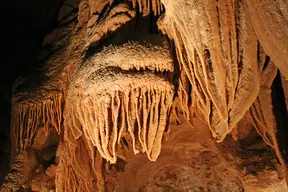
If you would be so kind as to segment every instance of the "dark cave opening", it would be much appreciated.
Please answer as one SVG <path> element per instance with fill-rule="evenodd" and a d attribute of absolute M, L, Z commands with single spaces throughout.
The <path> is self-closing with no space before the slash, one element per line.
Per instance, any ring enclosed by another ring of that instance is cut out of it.
<path fill-rule="evenodd" d="M 273 82 L 272 87 L 272 97 L 273 111 L 276 119 L 276 123 L 277 129 L 276 135 L 278 142 L 280 151 L 287 165 L 288 162 L 288 142 L 287 138 L 288 134 L 288 118 L 286 105 L 284 92 L 281 79 L 280 71 L 278 70 L 277 74 Z"/>

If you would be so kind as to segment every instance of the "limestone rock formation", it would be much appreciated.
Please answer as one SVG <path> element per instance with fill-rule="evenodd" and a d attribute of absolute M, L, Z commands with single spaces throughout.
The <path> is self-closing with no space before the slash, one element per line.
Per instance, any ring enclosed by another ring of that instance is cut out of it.
<path fill-rule="evenodd" d="M 287 2 L 267 0 L 262 1 L 236 0 L 217 1 L 203 0 L 122 0 L 66 0 L 58 12 L 59 26 L 44 38 L 41 70 L 22 79 L 17 79 L 13 87 L 11 129 L 12 151 L 12 167 L 3 184 L 1 191 L 97 191 L 274 191 L 287 191 L 288 135 L 287 103 L 288 85 L 285 79 L 288 75 L 287 34 Z"/>

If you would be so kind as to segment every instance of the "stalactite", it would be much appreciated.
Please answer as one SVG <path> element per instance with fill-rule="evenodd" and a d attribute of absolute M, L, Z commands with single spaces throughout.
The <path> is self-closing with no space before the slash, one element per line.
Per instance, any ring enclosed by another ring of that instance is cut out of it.
<path fill-rule="evenodd" d="M 117 146 L 122 138 L 121 134 L 125 133 L 129 134 L 132 141 L 132 145 L 134 153 L 145 152 L 150 160 L 156 160 L 160 152 L 163 134 L 166 128 L 174 92 L 171 84 L 161 77 L 155 76 L 151 73 L 145 73 L 118 72 L 112 69 L 106 68 L 92 73 L 85 76 L 89 79 L 85 79 L 84 73 L 79 75 L 70 89 L 64 114 L 65 122 L 65 129 L 71 131 L 71 135 L 64 135 L 68 143 L 74 139 L 84 137 L 96 147 L 101 155 L 103 157 L 112 163 L 115 163 L 117 158 Z M 158 82 L 154 86 L 153 82 Z"/>
<path fill-rule="evenodd" d="M 75 68 L 73 63 L 68 63 L 71 65 L 62 65 L 59 61 L 58 66 L 50 65 L 50 68 L 45 71 L 44 79 L 43 85 L 37 88 L 33 87 L 38 85 L 31 84 L 30 90 L 22 91 L 24 92 L 15 93 L 12 100 L 11 136 L 13 140 L 12 144 L 16 151 L 25 149 L 28 145 L 32 145 L 36 134 L 39 129 L 45 129 L 46 135 L 55 131 L 60 135 L 63 124 L 63 113 L 65 102 L 66 89 L 71 76 Z M 51 62 L 57 62 L 57 60 L 51 59 Z M 12 154 L 12 160 L 15 155 Z"/>
<path fill-rule="evenodd" d="M 287 1 L 278 1 L 268 0 L 262 1 L 258 0 L 256 1 L 252 1 L 246 0 L 247 7 L 249 12 L 249 16 L 251 17 L 251 22 L 253 25 L 256 34 L 265 51 L 271 58 L 275 64 L 280 70 L 283 76 L 287 79 L 288 77 L 288 53 L 287 49 L 288 43 L 288 17 L 287 10 L 288 6 Z"/>
<path fill-rule="evenodd" d="M 266 56 L 265 62 L 263 66 L 263 69 L 261 77 L 261 84 L 259 93 L 256 100 L 254 102 L 249 111 L 254 126 L 265 142 L 269 145 L 275 150 L 278 160 L 281 165 L 280 173 L 281 177 L 285 177 L 287 182 L 287 163 L 285 157 L 285 149 L 283 150 L 283 140 L 279 136 L 280 129 L 277 123 L 277 112 L 275 112 L 278 108 L 274 105 L 272 95 L 272 86 L 277 74 L 278 69 L 271 60 L 269 56 Z"/>
<path fill-rule="evenodd" d="M 14 120 L 13 125 L 16 131 L 15 134 L 19 133 L 19 143 L 21 148 L 26 148 L 27 144 L 32 142 L 35 135 L 39 128 L 44 128 L 47 135 L 48 135 L 50 131 L 54 131 L 54 128 L 60 134 L 62 119 L 62 112 L 64 105 L 64 99 L 62 93 L 58 94 L 55 94 L 50 98 L 42 102 L 36 101 L 26 100 L 25 103 L 18 104 L 13 110 L 16 111 L 17 115 Z M 15 128 L 19 127 L 20 129 Z"/>
<path fill-rule="evenodd" d="M 252 121 L 259 134 L 260 134 L 265 142 L 269 145 L 274 148 L 278 148 L 278 145 L 276 139 L 276 128 L 275 119 L 273 114 L 273 110 L 271 93 L 271 89 L 272 83 L 277 73 L 277 69 L 272 62 L 268 63 L 267 62 L 267 66 L 263 70 L 261 77 L 261 84 L 259 93 L 256 100 L 255 100 L 250 109 L 249 112 L 252 118 Z"/>
<path fill-rule="evenodd" d="M 179 80 L 178 93 L 179 103 L 180 109 L 183 113 L 184 116 L 189 120 L 190 120 L 189 99 L 190 98 L 194 96 L 190 95 L 192 93 L 189 93 L 189 85 L 190 83 L 184 72 L 181 72 L 181 74 Z M 176 107 L 178 107 L 177 105 Z"/>
<path fill-rule="evenodd" d="M 235 72 L 231 74 L 233 77 L 233 74 L 237 74 L 238 79 L 235 93 L 233 102 L 233 106 L 229 113 L 230 123 L 231 129 L 239 122 L 246 112 L 250 107 L 256 98 L 259 92 L 260 86 L 261 70 L 262 72 L 263 63 L 259 63 L 257 53 L 259 45 L 258 44 L 257 38 L 252 27 L 250 19 L 249 19 L 247 10 L 245 9 L 245 5 L 239 2 L 236 7 L 238 10 L 238 14 L 236 18 L 238 27 L 237 29 L 238 31 L 237 35 L 238 37 L 238 64 Z"/>
<path fill-rule="evenodd" d="M 138 5 L 139 12 L 143 14 L 144 16 L 149 15 L 152 11 L 154 14 L 155 15 L 160 15 L 161 11 L 161 0 L 132 0 L 132 4 L 135 10 L 136 9 Z"/>
<path fill-rule="evenodd" d="M 221 142 L 232 130 L 250 107 L 258 94 L 260 83 L 260 73 L 257 61 L 257 38 L 254 33 L 245 9 L 243 3 L 230 1 L 212 1 L 191 2 L 185 1 L 174 2 L 170 1 L 163 1 L 166 12 L 158 21 L 158 27 L 171 38 L 175 42 L 177 57 L 182 69 L 186 74 L 192 86 L 192 104 L 190 107 L 204 119 L 208 124 L 214 136 Z M 190 12 L 186 12 L 188 5 Z"/>
<path fill-rule="evenodd" d="M 13 154 L 18 150 L 22 151 L 28 144 L 32 144 L 36 133 L 39 129 L 44 128 L 47 135 L 50 132 L 56 131 L 60 135 L 63 123 L 63 112 L 65 103 L 66 91 L 71 77 L 74 72 L 76 63 L 81 59 L 81 50 L 75 50 L 75 47 L 81 47 L 81 45 L 85 43 L 83 38 L 80 33 L 75 30 L 76 22 L 73 22 L 69 25 L 60 27 L 56 32 L 56 37 L 57 41 L 53 44 L 52 50 L 57 51 L 54 55 L 49 58 L 37 78 L 25 79 L 25 81 L 21 83 L 15 82 L 15 86 L 13 88 L 13 97 L 11 103 L 11 135 L 13 152 L 12 153 L 12 161 L 16 154 Z M 78 40 L 71 44 L 66 44 L 71 40 L 71 36 Z M 22 84 L 26 84 L 29 85 L 28 89 L 21 89 Z M 72 55 L 70 50 L 74 50 Z"/>

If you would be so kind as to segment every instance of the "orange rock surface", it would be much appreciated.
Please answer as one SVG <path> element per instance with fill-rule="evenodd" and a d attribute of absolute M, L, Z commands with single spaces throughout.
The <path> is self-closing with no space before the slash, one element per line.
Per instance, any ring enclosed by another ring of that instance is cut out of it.
<path fill-rule="evenodd" d="M 49 57 L 43 60 L 40 73 L 17 80 L 13 87 L 11 127 L 12 153 L 12 167 L 2 186 L 0 191 L 88 191 L 118 191 L 122 192 L 147 191 L 276 191 L 282 192 L 287 191 L 287 136 L 285 127 L 288 126 L 287 109 L 287 101 L 288 53 L 288 28 L 287 17 L 288 5 L 285 1 L 259 0 L 254 1 L 164 0 L 131 0 L 120 1 L 98 0 L 66 0 L 58 14 L 59 26 L 44 38 L 43 46 L 49 46 Z"/>

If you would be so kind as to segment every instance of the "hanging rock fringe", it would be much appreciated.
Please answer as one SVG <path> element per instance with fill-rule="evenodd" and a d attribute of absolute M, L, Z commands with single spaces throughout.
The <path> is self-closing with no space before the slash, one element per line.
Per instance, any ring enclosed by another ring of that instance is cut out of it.
<path fill-rule="evenodd" d="M 277 131 L 276 120 L 273 112 L 272 97 L 272 89 L 271 89 L 274 78 L 276 77 L 278 68 L 274 64 L 274 62 L 271 62 L 268 56 L 266 56 L 265 62 L 265 66 L 263 69 L 261 76 L 261 84 L 259 93 L 256 99 L 252 105 L 249 111 L 253 124 L 257 131 L 262 137 L 265 142 L 275 150 L 276 154 L 281 165 L 283 170 L 287 170 L 287 165 L 286 165 L 284 156 L 281 151 L 279 145 L 279 141 L 276 136 Z"/>
<path fill-rule="evenodd" d="M 59 67 L 57 69 L 53 69 L 53 65 L 50 69 L 53 73 L 48 76 L 49 71 L 47 70 L 46 76 L 49 81 L 45 81 L 42 86 L 36 89 L 27 90 L 20 93 L 15 94 L 12 99 L 12 104 L 11 133 L 11 137 L 13 140 L 13 148 L 20 151 L 26 148 L 28 144 L 32 144 L 38 130 L 42 128 L 45 129 L 46 136 L 55 131 L 60 135 L 63 122 L 63 113 L 65 102 L 66 89 L 70 80 L 71 75 L 74 71 L 74 66 L 76 65 L 71 64 L 63 68 Z M 31 85 L 32 87 L 36 85 Z"/>
<path fill-rule="evenodd" d="M 136 9 L 138 4 L 139 11 L 141 14 L 142 12 L 144 16 L 148 15 L 149 13 L 153 11 L 154 13 L 154 15 L 160 15 L 161 11 L 161 0 L 132 0 L 133 7 Z"/>
<path fill-rule="evenodd" d="M 281 72 L 284 77 L 288 80 L 288 54 L 287 50 L 288 42 L 288 19 L 287 10 L 288 6 L 287 1 L 280 1 L 266 0 L 264 1 L 246 1 L 247 7 L 255 32 L 265 51 L 271 58 L 274 62 L 274 63 Z"/>
<path fill-rule="evenodd" d="M 274 148 L 279 148 L 276 140 L 276 121 L 273 112 L 272 97 L 271 95 L 272 91 L 271 87 L 274 80 L 277 74 L 277 68 L 274 63 L 271 61 L 269 56 L 265 54 L 262 47 L 260 47 L 259 51 L 259 62 L 262 69 L 259 94 L 249 110 L 250 115 L 255 128 L 262 137 L 265 142 L 269 145 Z"/>
<path fill-rule="evenodd" d="M 167 123 L 174 93 L 174 87 L 164 78 L 156 75 L 152 72 L 123 72 L 107 68 L 94 72 L 86 79 L 80 74 L 72 85 L 69 90 L 64 116 L 66 133 L 71 131 L 71 135 L 65 134 L 65 140 L 72 141 L 84 136 L 89 144 L 89 142 L 96 146 L 102 157 L 115 164 L 117 157 L 117 146 L 120 142 L 122 137 L 127 134 L 131 137 L 134 153 L 142 152 L 146 152 L 149 159 L 155 161 L 160 153 L 163 133 L 167 127 Z"/>
<path fill-rule="evenodd" d="M 17 111 L 16 116 L 18 117 L 13 118 L 13 126 L 20 128 L 19 133 L 19 143 L 21 148 L 26 148 L 27 144 L 31 142 L 35 136 L 35 135 L 39 128 L 44 128 L 47 135 L 54 129 L 50 129 L 52 126 L 59 133 L 60 133 L 62 117 L 62 113 L 64 105 L 64 99 L 62 94 L 56 94 L 49 99 L 45 100 L 41 102 L 31 102 L 26 105 L 18 105 L 13 110 Z M 12 129 L 15 130 L 17 135 L 18 129 Z"/>
<path fill-rule="evenodd" d="M 190 85 L 186 83 L 186 79 L 180 79 L 179 92 L 183 100 L 183 105 L 188 105 L 207 122 L 214 137 L 221 143 L 227 134 L 231 132 L 250 107 L 256 98 L 259 91 L 260 83 L 260 67 L 257 60 L 257 38 L 254 32 L 249 19 L 242 3 L 230 1 L 199 1 L 195 2 L 162 0 L 165 7 L 165 13 L 158 21 L 158 27 L 173 40 L 175 44 L 177 57 L 181 70 L 185 72 L 184 78 L 188 78 Z M 192 87 L 191 94 L 189 90 L 185 91 L 188 87 Z M 186 114 L 191 114 L 186 107 Z M 191 101 L 190 105 L 187 101 Z"/>
<path fill-rule="evenodd" d="M 249 17 L 249 13 L 252 3 L 248 3 L 248 10 L 246 4 L 242 1 L 199 1 L 197 2 L 163 0 L 166 12 L 158 21 L 159 28 L 171 38 L 175 42 L 177 58 L 179 62 L 181 70 L 185 72 L 186 76 L 180 76 L 178 94 L 182 100 L 182 105 L 187 105 L 195 111 L 191 113 L 202 114 L 203 118 L 207 123 L 214 137 L 220 142 L 227 136 L 244 116 L 248 110 L 255 127 L 266 143 L 274 148 L 278 158 L 285 170 L 285 163 L 281 154 L 276 136 L 276 125 L 273 111 L 271 95 L 271 86 L 276 74 L 277 69 L 274 64 L 266 61 L 266 55 L 256 35 L 259 35 L 259 27 L 255 34 L 252 22 Z M 192 88 L 192 93 L 190 94 L 187 83 L 187 77 Z M 185 114 L 191 115 L 190 111 L 186 107 Z M 279 69 L 285 74 L 285 66 Z M 189 9 L 186 8 L 181 11 L 183 6 L 190 6 Z M 258 23 L 253 23 L 255 28 Z M 185 13 L 185 10 L 192 11 Z M 264 48 L 267 42 L 263 43 Z M 192 101 L 191 106 L 189 101 Z M 186 2 L 186 4 L 180 4 Z"/>
<path fill-rule="evenodd" d="M 16 90 L 19 84 L 17 81 L 13 89 L 13 97 L 11 103 L 12 114 L 11 121 L 11 126 L 12 152 L 12 159 L 14 159 L 16 151 L 25 149 L 28 144 L 33 144 L 33 140 L 38 130 L 42 128 L 45 129 L 46 135 L 55 131 L 60 134 L 63 123 L 63 112 L 65 103 L 66 91 L 71 77 L 74 72 L 76 64 L 81 58 L 81 50 L 75 50 L 75 47 L 82 47 L 84 43 L 84 40 L 76 30 L 74 30 L 75 22 L 73 24 L 61 28 L 57 31 L 55 44 L 53 46 L 54 49 L 61 48 L 57 52 L 48 59 L 40 72 L 41 74 L 35 79 L 29 77 L 23 82 L 28 89 L 22 90 L 18 87 L 19 90 Z M 71 36 L 75 37 L 76 41 L 72 45 L 67 44 L 70 40 Z"/>

